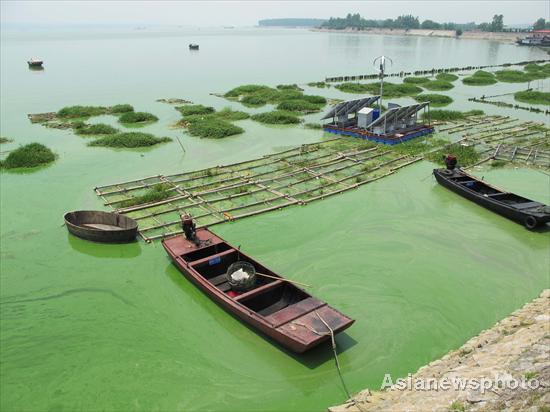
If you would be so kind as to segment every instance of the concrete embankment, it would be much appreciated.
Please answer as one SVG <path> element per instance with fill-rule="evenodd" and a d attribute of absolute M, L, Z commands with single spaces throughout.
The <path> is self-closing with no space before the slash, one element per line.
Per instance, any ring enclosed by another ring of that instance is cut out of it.
<path fill-rule="evenodd" d="M 470 411 L 548 411 L 550 403 L 550 289 L 547 289 L 537 298 L 498 323 L 491 328 L 482 332 L 458 349 L 427 365 L 383 391 L 374 391 L 364 390 L 354 397 L 355 401 L 329 408 L 329 412 L 400 411 L 447 411 L 451 410 Z"/>
<path fill-rule="evenodd" d="M 359 30 L 351 28 L 340 30 L 316 28 L 311 31 L 342 33 L 367 34 L 392 35 L 405 36 L 439 37 L 485 40 L 489 40 L 507 42 L 514 42 L 518 37 L 521 38 L 526 37 L 529 33 L 497 32 L 493 32 L 467 31 L 458 36 L 454 30 L 435 30 L 413 29 L 408 30 L 402 29 L 369 28 L 364 30 Z"/>

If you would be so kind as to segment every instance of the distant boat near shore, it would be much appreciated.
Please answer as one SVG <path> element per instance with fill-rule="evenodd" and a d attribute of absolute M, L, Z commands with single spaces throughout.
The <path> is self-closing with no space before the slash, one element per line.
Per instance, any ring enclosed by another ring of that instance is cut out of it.
<path fill-rule="evenodd" d="M 189 44 L 189 49 L 192 50 L 199 50 L 199 45 L 197 44 Z"/>
<path fill-rule="evenodd" d="M 43 67 L 43 61 L 39 59 L 31 58 L 32 59 L 28 60 L 28 66 L 34 68 Z"/>

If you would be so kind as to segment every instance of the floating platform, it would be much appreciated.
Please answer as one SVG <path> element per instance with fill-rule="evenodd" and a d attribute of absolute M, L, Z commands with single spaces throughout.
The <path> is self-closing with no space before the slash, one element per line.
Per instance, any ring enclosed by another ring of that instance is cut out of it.
<path fill-rule="evenodd" d="M 434 133 L 434 127 L 430 126 L 422 125 L 406 130 L 401 130 L 395 133 L 389 133 L 382 135 L 373 133 L 361 128 L 353 127 L 340 127 L 328 124 L 323 126 L 324 131 L 330 133 L 355 137 L 387 145 L 393 145 L 405 142 L 414 138 Z"/>

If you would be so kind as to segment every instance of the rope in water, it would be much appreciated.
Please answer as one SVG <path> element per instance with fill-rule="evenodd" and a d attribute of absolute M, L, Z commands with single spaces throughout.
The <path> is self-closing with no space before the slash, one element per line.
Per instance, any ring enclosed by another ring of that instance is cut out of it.
<path fill-rule="evenodd" d="M 347 387 L 342 374 L 337 354 L 337 350 L 335 338 L 333 329 L 329 325 L 321 316 L 317 311 L 314 311 L 317 316 L 326 327 L 328 330 L 328 332 L 320 332 L 305 324 L 295 321 L 291 323 L 304 327 L 317 335 L 322 336 L 330 335 L 331 337 L 332 348 L 334 356 L 336 368 L 343 387 L 346 394 L 350 403 L 349 408 L 350 405 L 354 405 L 361 411 L 363 411 L 359 405 L 359 404 L 350 393 Z"/>

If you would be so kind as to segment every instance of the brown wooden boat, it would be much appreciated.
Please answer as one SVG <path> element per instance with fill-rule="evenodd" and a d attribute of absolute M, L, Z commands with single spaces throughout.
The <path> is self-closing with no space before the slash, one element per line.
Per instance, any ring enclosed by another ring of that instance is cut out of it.
<path fill-rule="evenodd" d="M 330 339 L 330 331 L 325 322 L 335 334 L 344 330 L 353 324 L 354 320 L 341 313 L 324 302 L 313 297 L 305 291 L 291 283 L 234 247 L 207 229 L 198 229 L 191 240 L 181 235 L 162 240 L 163 245 L 173 262 L 186 277 L 223 308 L 254 328 L 260 331 L 294 352 L 302 353 L 321 343 Z M 236 261 L 243 261 L 252 264 L 258 273 L 274 277 L 257 276 L 255 284 L 250 290 L 239 294 L 231 290 L 226 274 L 228 267 Z"/>
<path fill-rule="evenodd" d="M 65 223 L 70 233 L 81 238 L 97 242 L 114 243 L 120 243 L 129 242 L 135 240 L 137 233 L 138 225 L 136 221 L 124 215 L 101 211 L 75 211 L 64 214 Z"/>

